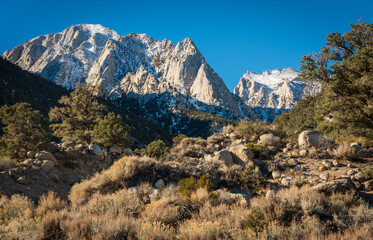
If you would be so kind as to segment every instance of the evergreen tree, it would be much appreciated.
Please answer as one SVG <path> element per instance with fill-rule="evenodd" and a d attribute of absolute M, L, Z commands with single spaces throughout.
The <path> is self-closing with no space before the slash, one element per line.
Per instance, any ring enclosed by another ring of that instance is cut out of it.
<path fill-rule="evenodd" d="M 0 108 L 0 117 L 2 122 L 5 126 L 3 129 L 4 134 L 2 137 L 3 144 L 5 148 L 6 153 L 14 156 L 23 154 L 30 150 L 34 150 L 36 145 L 39 143 L 46 143 L 50 141 L 51 135 L 48 128 L 48 122 L 44 119 L 39 111 L 32 108 L 30 104 L 26 103 L 18 103 L 10 107 L 6 105 Z"/>
<path fill-rule="evenodd" d="M 95 89 L 83 84 L 76 84 L 75 90 L 68 96 L 62 96 L 58 103 L 64 106 L 62 107 L 56 107 L 50 110 L 49 114 L 49 118 L 52 123 L 51 125 L 54 135 L 60 138 L 64 141 L 69 141 L 91 143 L 93 139 L 93 130 L 96 124 L 102 119 L 104 109 L 105 111 L 106 106 L 100 104 L 94 95 Z"/>
<path fill-rule="evenodd" d="M 116 144 L 126 147 L 130 147 L 131 142 L 128 136 L 131 129 L 128 125 L 124 125 L 122 119 L 118 113 L 117 117 L 114 113 L 111 112 L 101 120 L 98 123 L 94 128 L 93 133 L 94 137 L 94 141 L 106 147 Z"/>
<path fill-rule="evenodd" d="M 372 135 L 373 123 L 373 24 L 364 22 L 364 23 L 351 24 L 352 30 L 346 34 L 334 33 L 328 34 L 326 47 L 323 47 L 320 53 L 308 55 L 302 58 L 301 77 L 305 79 L 315 79 L 322 83 L 323 90 L 322 92 L 323 98 L 316 112 L 319 116 L 331 113 L 334 120 L 330 123 L 323 123 L 325 128 L 333 128 L 339 131 L 347 131 L 355 135 Z"/>

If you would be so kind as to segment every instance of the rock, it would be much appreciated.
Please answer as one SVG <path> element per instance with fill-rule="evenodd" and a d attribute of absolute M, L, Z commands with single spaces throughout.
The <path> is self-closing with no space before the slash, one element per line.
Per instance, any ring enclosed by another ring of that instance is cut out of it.
<path fill-rule="evenodd" d="M 283 153 L 287 153 L 289 150 L 289 148 L 284 148 L 283 151 Z"/>
<path fill-rule="evenodd" d="M 267 134 L 264 134 L 260 136 L 259 141 L 258 143 L 266 146 L 279 146 L 280 144 L 280 138 L 276 136 L 271 133 Z"/>
<path fill-rule="evenodd" d="M 115 144 L 116 145 L 111 146 L 109 150 L 110 153 L 113 153 L 118 155 L 122 154 L 122 148 L 119 146 Z"/>
<path fill-rule="evenodd" d="M 90 144 L 88 147 L 89 151 L 93 154 L 97 156 L 103 156 L 103 152 L 100 147 L 94 144 Z"/>
<path fill-rule="evenodd" d="M 287 161 L 290 166 L 295 166 L 299 164 L 299 163 L 296 159 L 290 158 L 291 159 L 287 159 L 289 160 Z"/>
<path fill-rule="evenodd" d="M 123 148 L 122 151 L 123 154 L 128 155 L 132 154 L 133 153 L 131 149 L 129 148 Z"/>
<path fill-rule="evenodd" d="M 26 158 L 31 158 L 31 159 L 35 158 L 36 153 L 33 151 L 28 151 L 26 155 L 28 157 Z"/>
<path fill-rule="evenodd" d="M 234 145 L 229 148 L 229 150 L 232 154 L 233 160 L 234 163 L 239 164 L 243 166 L 246 166 L 252 162 L 254 156 L 250 149 L 245 146 L 246 145 L 239 144 L 238 145 Z"/>
<path fill-rule="evenodd" d="M 274 190 L 271 190 L 267 191 L 266 195 L 266 199 L 273 199 L 275 197 L 275 193 Z"/>
<path fill-rule="evenodd" d="M 288 187 L 290 186 L 291 181 L 291 177 L 284 177 L 283 179 L 282 177 L 281 184 L 282 185 Z"/>
<path fill-rule="evenodd" d="M 44 160 L 41 166 L 44 170 L 45 169 L 49 170 L 53 169 L 54 165 L 54 162 L 51 160 Z"/>
<path fill-rule="evenodd" d="M 233 132 L 229 134 L 229 138 L 233 140 L 235 140 L 239 138 L 239 136 L 234 132 Z"/>
<path fill-rule="evenodd" d="M 353 168 L 353 165 L 350 163 L 348 163 L 347 166 L 349 168 Z"/>
<path fill-rule="evenodd" d="M 33 166 L 33 161 L 30 159 L 26 159 L 25 161 L 21 162 L 21 165 L 28 166 L 30 167 Z"/>
<path fill-rule="evenodd" d="M 339 162 L 337 160 L 333 160 L 332 164 L 334 165 L 332 166 L 339 167 L 340 166 Z"/>
<path fill-rule="evenodd" d="M 355 174 L 355 171 L 353 170 L 348 170 L 347 173 L 347 175 L 351 176 Z"/>
<path fill-rule="evenodd" d="M 358 190 L 363 190 L 364 187 L 363 184 L 362 184 L 359 182 L 354 182 L 355 185 Z"/>
<path fill-rule="evenodd" d="M 305 150 L 301 150 L 299 151 L 299 155 L 304 157 L 305 156 L 307 155 L 308 151 L 304 149 Z"/>
<path fill-rule="evenodd" d="M 360 149 L 360 144 L 356 143 L 351 143 L 350 146 L 352 148 L 356 148 L 354 149 L 358 152 Z"/>
<path fill-rule="evenodd" d="M 306 149 L 312 146 L 317 147 L 319 147 L 322 139 L 322 133 L 319 131 L 315 131 L 308 130 L 301 132 L 298 138 L 298 142 L 300 150 L 301 149 Z"/>
<path fill-rule="evenodd" d="M 82 144 L 78 144 L 74 145 L 74 150 L 78 151 L 82 151 L 84 147 L 84 145 Z"/>
<path fill-rule="evenodd" d="M 162 190 L 166 187 L 165 183 L 163 179 L 158 180 L 157 182 L 155 182 L 154 186 L 158 189 Z"/>
<path fill-rule="evenodd" d="M 337 179 L 339 180 L 335 180 L 324 183 L 320 183 L 315 186 L 311 187 L 311 189 L 321 192 L 327 193 L 330 194 L 333 192 L 343 192 L 356 189 L 356 187 L 354 183 L 349 179 Z"/>
<path fill-rule="evenodd" d="M 149 196 L 149 198 L 153 201 L 159 199 L 161 195 L 161 193 L 159 189 L 154 188 L 150 191 Z"/>
<path fill-rule="evenodd" d="M 329 177 L 329 173 L 323 173 L 325 174 L 321 174 L 319 175 L 320 179 L 325 180 L 323 181 L 328 181 Z"/>
<path fill-rule="evenodd" d="M 273 171 L 272 174 L 273 179 L 277 179 L 281 178 L 281 172 L 277 171 Z"/>
<path fill-rule="evenodd" d="M 220 203 L 231 204 L 237 203 L 241 205 L 245 205 L 249 204 L 251 196 L 250 193 L 246 192 L 239 192 L 235 193 L 227 191 L 228 190 L 219 189 L 212 192 L 215 195 L 219 196 L 217 200 L 219 204 Z"/>
<path fill-rule="evenodd" d="M 35 158 L 41 161 L 46 160 L 48 160 L 53 161 L 53 162 L 55 166 L 59 166 L 59 162 L 58 161 L 52 153 L 45 151 L 40 151 L 42 152 L 38 152 L 35 156 Z"/>
<path fill-rule="evenodd" d="M 320 172 L 321 171 L 324 171 L 328 169 L 323 165 L 319 167 Z"/>
<path fill-rule="evenodd" d="M 336 178 L 338 179 L 348 179 L 352 178 L 348 175 L 340 175 L 340 176 Z"/>
<path fill-rule="evenodd" d="M 215 157 L 211 154 L 205 154 L 204 156 L 204 160 L 207 161 L 212 161 L 214 158 Z"/>
<path fill-rule="evenodd" d="M 55 173 L 52 173 L 52 172 L 48 174 L 48 178 L 54 182 L 58 183 L 60 180 L 59 176 Z"/>
<path fill-rule="evenodd" d="M 21 184 L 25 184 L 25 185 L 29 184 L 29 180 L 24 176 L 20 176 L 22 177 L 17 178 L 17 182 Z"/>
<path fill-rule="evenodd" d="M 134 187 L 132 187 L 128 188 L 129 193 L 136 194 L 137 194 L 138 190 L 138 187 L 136 186 Z"/>
<path fill-rule="evenodd" d="M 74 148 L 75 144 L 75 143 L 71 141 L 66 141 L 68 142 L 63 142 L 61 145 L 62 148 L 69 149 L 70 148 Z"/>
<path fill-rule="evenodd" d="M 332 163 L 331 162 L 327 160 L 323 160 L 322 163 L 322 165 L 326 167 L 327 168 L 328 168 L 332 167 Z"/>
<path fill-rule="evenodd" d="M 361 172 L 359 172 L 354 175 L 356 180 L 361 182 L 364 181 L 363 176 L 362 178 Z"/>
<path fill-rule="evenodd" d="M 366 181 L 362 184 L 364 184 L 364 190 L 367 191 L 372 191 L 373 189 L 373 180 L 368 180 L 370 181 Z"/>
<path fill-rule="evenodd" d="M 214 160 L 216 160 L 221 161 L 225 163 L 225 165 L 230 166 L 233 164 L 233 158 L 231 152 L 230 152 L 227 150 L 222 150 L 220 151 L 215 153 Z"/>

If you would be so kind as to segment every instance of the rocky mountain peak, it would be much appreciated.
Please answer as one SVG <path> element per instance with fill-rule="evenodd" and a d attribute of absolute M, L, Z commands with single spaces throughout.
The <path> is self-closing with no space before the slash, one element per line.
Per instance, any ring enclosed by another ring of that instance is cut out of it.
<path fill-rule="evenodd" d="M 213 107 L 231 112 L 237 116 L 242 116 L 242 112 L 238 106 L 237 100 L 227 88 L 221 78 L 208 64 L 194 43 L 190 38 L 186 38 L 175 45 L 169 40 L 158 41 L 145 34 L 131 33 L 121 37 L 117 32 L 98 24 L 79 24 L 70 27 L 59 33 L 40 36 L 4 53 L 3 57 L 25 69 L 43 77 L 67 88 L 74 88 L 75 83 L 85 83 L 100 87 L 100 93 L 111 98 L 134 95 L 140 97 L 146 94 L 156 95 L 166 92 L 184 94 L 190 103 L 198 108 L 209 109 Z M 171 97 L 178 94 L 170 94 Z"/>

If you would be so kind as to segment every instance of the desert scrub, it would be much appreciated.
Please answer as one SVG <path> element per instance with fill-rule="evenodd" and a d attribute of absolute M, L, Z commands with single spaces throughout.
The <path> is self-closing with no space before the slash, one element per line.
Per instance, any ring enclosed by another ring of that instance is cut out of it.
<path fill-rule="evenodd" d="M 179 232 L 178 237 L 181 239 L 194 239 L 198 240 L 209 239 L 229 239 L 229 234 L 227 229 L 225 226 L 218 222 L 214 222 L 206 220 L 200 221 L 194 219 L 190 219 L 182 223 L 179 228 Z"/>
<path fill-rule="evenodd" d="M 97 173 L 94 177 L 83 181 L 73 186 L 70 193 L 69 198 L 73 205 L 76 206 L 86 203 L 91 196 L 95 193 L 98 192 L 104 195 L 107 194 L 113 193 L 118 190 L 130 186 L 138 185 L 140 182 L 149 180 L 151 182 L 153 179 L 154 170 L 159 168 L 160 163 L 148 157 L 142 157 L 133 156 L 129 157 L 124 157 L 115 162 L 110 168 L 101 173 Z"/>
<path fill-rule="evenodd" d="M 336 157 L 339 158 L 345 159 L 347 160 L 356 161 L 360 160 L 360 155 L 356 148 L 349 146 L 351 145 L 347 142 L 342 142 L 344 143 L 339 144 L 336 150 Z"/>
<path fill-rule="evenodd" d="M 255 171 L 255 167 L 254 169 L 245 171 L 242 172 L 237 175 L 233 176 L 233 182 L 242 190 L 249 190 L 254 194 L 256 194 L 260 192 L 265 186 L 264 182 L 262 177 L 258 176 Z M 254 166 L 258 169 L 259 169 L 259 166 Z"/>
<path fill-rule="evenodd" d="M 5 170 L 13 167 L 17 165 L 17 160 L 15 159 L 10 158 L 12 157 L 6 156 L 1 154 L 1 151 L 0 154 L 0 169 L 1 169 Z"/>
<path fill-rule="evenodd" d="M 139 232 L 139 239 L 147 239 L 151 240 L 166 239 L 175 239 L 175 229 L 163 223 L 159 222 L 155 221 L 157 222 L 146 222 L 142 223 Z"/>
<path fill-rule="evenodd" d="M 179 221 L 180 222 L 193 216 L 190 210 L 188 205 L 180 202 L 175 199 L 164 197 L 147 205 L 145 210 L 142 214 L 144 221 L 149 222 L 160 222 L 167 225 L 175 227 L 177 226 Z"/>
<path fill-rule="evenodd" d="M 210 181 L 203 175 L 198 179 L 196 179 L 196 178 L 192 176 L 188 178 L 181 179 L 178 183 L 178 191 L 180 195 L 186 199 L 190 199 L 192 193 L 198 189 L 201 188 L 205 188 L 209 193 L 212 189 L 212 185 Z"/>
<path fill-rule="evenodd" d="M 67 202 L 66 201 L 61 199 L 55 192 L 48 192 L 47 195 L 43 194 L 39 200 L 38 203 L 38 205 L 35 211 L 37 215 L 42 215 L 51 210 L 55 210 L 57 211 L 62 209 L 66 207 L 67 206 Z"/>
<path fill-rule="evenodd" d="M 268 150 L 267 147 L 261 144 L 256 144 L 252 142 L 251 142 L 247 144 L 247 147 L 251 150 L 254 155 L 255 158 L 259 158 L 268 154 Z"/>
<path fill-rule="evenodd" d="M 368 180 L 373 179 L 373 167 L 370 167 L 366 168 L 361 171 L 361 175 L 363 179 Z"/>
<path fill-rule="evenodd" d="M 0 201 L 0 223 L 1 225 L 5 224 L 6 225 L 10 223 L 12 220 L 17 221 L 21 219 L 28 219 L 32 217 L 33 217 L 34 207 L 33 203 L 27 198 L 27 197 L 16 194 L 10 197 L 10 198 L 6 196 L 1 196 Z"/>

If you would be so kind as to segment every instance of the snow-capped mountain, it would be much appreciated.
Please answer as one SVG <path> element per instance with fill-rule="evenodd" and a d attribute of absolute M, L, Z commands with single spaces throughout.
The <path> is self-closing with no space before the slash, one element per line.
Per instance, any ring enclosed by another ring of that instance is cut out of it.
<path fill-rule="evenodd" d="M 249 71 L 245 73 L 234 90 L 234 94 L 242 98 L 247 105 L 253 108 L 272 109 L 276 112 L 277 111 L 289 110 L 295 104 L 303 97 L 307 95 L 313 95 L 320 91 L 321 85 L 317 82 L 306 80 L 302 80 L 298 78 L 299 72 L 291 68 L 286 68 L 282 70 L 277 69 L 273 70 L 267 70 L 261 74 Z"/>
<path fill-rule="evenodd" d="M 67 88 L 73 88 L 76 83 L 85 83 L 100 87 L 100 94 L 115 99 L 122 96 L 145 96 L 160 95 L 167 92 L 173 97 L 173 102 L 181 93 L 188 103 L 193 105 L 198 109 L 206 110 L 212 107 L 231 112 L 237 116 L 248 116 L 255 119 L 255 116 L 245 104 L 231 93 L 217 73 L 210 67 L 191 39 L 187 38 L 175 45 L 171 41 L 165 40 L 161 41 L 155 40 L 145 34 L 132 33 L 125 36 L 120 36 L 114 31 L 100 25 L 82 24 L 72 26 L 61 32 L 37 37 L 5 52 L 2 56 L 6 59 L 26 70 L 30 71 Z"/>

